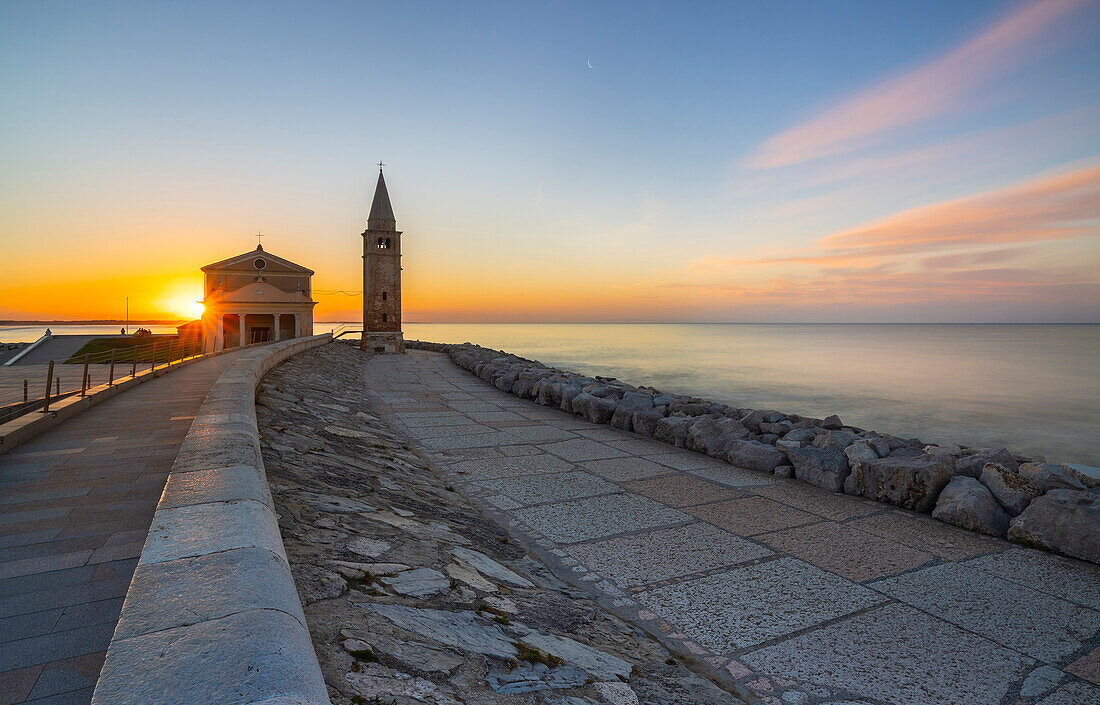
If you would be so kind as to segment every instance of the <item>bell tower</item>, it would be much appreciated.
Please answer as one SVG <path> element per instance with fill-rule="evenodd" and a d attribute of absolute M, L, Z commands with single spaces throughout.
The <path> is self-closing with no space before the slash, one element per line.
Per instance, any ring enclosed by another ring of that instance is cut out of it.
<path fill-rule="evenodd" d="M 396 223 L 382 171 L 383 164 L 379 163 L 379 174 L 363 240 L 363 330 L 360 345 L 361 349 L 389 353 L 404 353 L 403 334 L 401 328 L 401 232 L 396 230 Z"/>

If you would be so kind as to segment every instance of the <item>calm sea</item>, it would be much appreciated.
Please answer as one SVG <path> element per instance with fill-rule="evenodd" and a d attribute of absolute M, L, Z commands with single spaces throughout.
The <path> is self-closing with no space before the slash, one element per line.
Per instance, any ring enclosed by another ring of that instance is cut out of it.
<path fill-rule="evenodd" d="M 1100 466 L 1100 325 L 671 324 L 405 324 L 405 337 L 444 342 L 474 342 L 575 371 L 613 376 L 633 384 L 647 384 L 669 392 L 691 394 L 742 407 L 765 408 L 820 417 L 836 413 L 848 424 L 933 442 L 998 447 L 1046 456 L 1047 460 L 1078 462 Z"/>
<path fill-rule="evenodd" d="M 666 391 L 691 394 L 742 407 L 766 408 L 821 417 L 836 413 L 848 424 L 934 442 L 999 447 L 1046 456 L 1048 460 L 1100 464 L 1100 325 L 744 324 L 405 324 L 406 338 L 458 343 L 467 341 L 504 350 L 565 369 L 617 377 L 630 383 L 651 385 Z M 22 328 L 0 327 L 0 341 L 35 340 L 45 327 Z M 54 327 L 56 333 L 117 333 L 116 326 Z M 339 324 L 316 323 L 316 333 L 327 331 Z"/>

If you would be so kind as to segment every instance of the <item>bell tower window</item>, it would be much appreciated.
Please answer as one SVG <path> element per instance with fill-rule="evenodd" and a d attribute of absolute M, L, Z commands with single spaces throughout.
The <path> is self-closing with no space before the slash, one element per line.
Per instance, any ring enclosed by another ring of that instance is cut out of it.
<path fill-rule="evenodd" d="M 382 322 L 384 323 L 388 321 L 388 315 L 385 313 L 383 313 L 382 316 Z"/>
<path fill-rule="evenodd" d="M 387 294 L 387 292 L 383 291 L 381 297 L 383 301 L 386 301 L 388 297 Z"/>
<path fill-rule="evenodd" d="M 391 245 L 391 241 L 390 238 L 383 238 L 379 237 L 377 241 L 377 245 L 378 249 L 389 249 Z"/>

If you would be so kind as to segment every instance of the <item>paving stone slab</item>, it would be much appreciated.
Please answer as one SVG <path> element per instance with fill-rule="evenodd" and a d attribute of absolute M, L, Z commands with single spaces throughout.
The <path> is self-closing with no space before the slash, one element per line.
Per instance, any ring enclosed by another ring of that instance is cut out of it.
<path fill-rule="evenodd" d="M 1100 647 L 1097 647 L 1066 666 L 1064 670 L 1078 677 L 1096 684 L 1100 685 Z"/>
<path fill-rule="evenodd" d="M 279 609 L 295 616 L 304 622 L 301 605 L 287 564 L 265 549 L 247 548 L 143 566 L 136 571 L 124 613 L 117 627 L 117 638 L 125 638 L 193 624 L 255 609 Z M 271 576 L 269 580 L 258 583 L 252 578 L 257 575 Z"/>
<path fill-rule="evenodd" d="M 961 627 L 982 635 L 993 641 L 1048 663 L 1063 663 L 1100 630 L 1100 612 L 1053 597 L 962 564 L 944 564 L 871 583 L 870 587 Z"/>
<path fill-rule="evenodd" d="M 730 465 L 722 465 L 689 470 L 691 474 L 725 485 L 736 488 L 756 488 L 775 484 L 779 481 L 772 475 L 762 472 Z"/>
<path fill-rule="evenodd" d="M 932 519 L 903 511 L 892 510 L 884 513 L 858 518 L 849 522 L 853 527 L 922 550 L 928 551 L 945 560 L 960 560 L 1008 548 L 1007 542 L 974 532 L 962 530 Z"/>
<path fill-rule="evenodd" d="M 626 456 L 626 452 L 613 448 L 608 445 L 586 439 L 576 438 L 571 440 L 539 445 L 543 450 L 558 456 L 570 462 L 576 462 L 596 460 Z"/>
<path fill-rule="evenodd" d="M 481 459 L 460 461 L 450 466 L 452 470 L 466 475 L 471 480 L 486 480 L 535 474 L 556 473 L 574 470 L 573 465 L 553 455 L 540 454 L 515 457 L 494 457 Z"/>
<path fill-rule="evenodd" d="M 276 520 L 272 512 L 266 505 L 251 501 L 241 501 L 188 506 L 158 511 L 150 528 L 150 533 L 139 563 L 148 564 L 202 555 L 239 548 L 263 548 L 286 560 Z"/>
<path fill-rule="evenodd" d="M 689 471 L 703 468 L 724 467 L 725 463 L 705 455 L 698 453 L 680 451 L 671 453 L 666 452 L 648 455 L 643 455 L 645 459 L 682 471 Z"/>
<path fill-rule="evenodd" d="M 773 548 L 778 552 L 793 555 L 809 563 L 857 582 L 890 576 L 919 567 L 933 560 L 934 555 L 838 523 L 826 522 L 755 536 L 756 540 Z"/>
<path fill-rule="evenodd" d="M 676 473 L 673 469 L 639 457 L 622 457 L 584 462 L 580 463 L 581 467 L 606 479 L 616 482 L 629 481 L 667 475 Z"/>
<path fill-rule="evenodd" d="M 719 653 L 745 649 L 884 602 L 883 596 L 859 585 L 793 558 L 785 557 L 639 593 L 638 599 L 705 646 Z"/>
<path fill-rule="evenodd" d="M 92 703 L 96 705 L 174 705 L 180 702 L 182 693 L 188 702 L 227 705 L 244 705 L 279 696 L 311 703 L 328 703 L 327 690 L 319 672 L 308 630 L 295 618 L 280 611 L 264 610 L 247 612 L 219 619 L 112 642 Z"/>
<path fill-rule="evenodd" d="M 619 492 L 619 487 L 587 472 L 575 471 L 545 475 L 523 476 L 478 482 L 474 486 L 486 491 L 491 491 L 511 498 L 520 506 L 588 497 Z"/>
<path fill-rule="evenodd" d="M 886 507 L 881 503 L 853 498 L 845 495 L 835 494 L 796 480 L 784 480 L 772 485 L 753 488 L 750 492 L 835 521 L 840 521 L 882 512 Z"/>
<path fill-rule="evenodd" d="M 664 527 L 691 521 L 691 517 L 678 510 L 667 507 L 648 498 L 623 493 L 518 509 L 513 512 L 514 516 L 557 543 L 572 543 L 624 533 Z"/>
<path fill-rule="evenodd" d="M 964 565 L 986 571 L 1003 579 L 1100 611 L 1100 566 L 1031 549 L 1014 548 L 967 561 Z"/>
<path fill-rule="evenodd" d="M 700 504 L 742 497 L 743 494 L 723 485 L 690 475 L 673 475 L 630 482 L 623 485 L 624 489 L 649 497 L 670 506 L 680 508 Z"/>
<path fill-rule="evenodd" d="M 816 515 L 810 514 L 762 497 L 749 496 L 742 498 L 684 508 L 688 513 L 700 519 L 742 536 L 751 536 L 823 521 Z"/>
<path fill-rule="evenodd" d="M 754 560 L 773 554 L 767 548 L 705 523 L 698 522 L 689 525 L 567 547 L 567 552 L 592 570 L 613 580 L 622 587 L 649 585 L 665 580 Z"/>
<path fill-rule="evenodd" d="M 540 444 L 552 441 L 558 441 L 576 438 L 576 434 L 548 425 L 536 425 L 532 426 L 518 426 L 502 428 L 504 432 L 526 443 L 536 443 Z"/>
<path fill-rule="evenodd" d="M 870 611 L 742 655 L 740 660 L 759 670 L 845 690 L 874 700 L 899 705 L 999 705 L 1014 682 L 1023 676 L 1034 662 L 1029 658 L 907 606 L 894 604 Z"/>
<path fill-rule="evenodd" d="M 1100 688 L 1083 682 L 1077 682 L 1062 686 L 1053 693 L 1040 701 L 1037 705 L 1100 705 Z"/>

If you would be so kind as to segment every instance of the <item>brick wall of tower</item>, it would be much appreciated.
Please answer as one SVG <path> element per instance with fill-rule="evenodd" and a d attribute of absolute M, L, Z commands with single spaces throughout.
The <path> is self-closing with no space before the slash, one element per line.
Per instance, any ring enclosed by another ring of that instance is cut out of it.
<path fill-rule="evenodd" d="M 364 330 L 368 332 L 401 332 L 401 280 L 400 257 L 400 232 L 385 230 L 367 230 L 364 235 Z M 390 246 L 386 248 L 378 248 L 378 238 L 389 240 Z"/>

